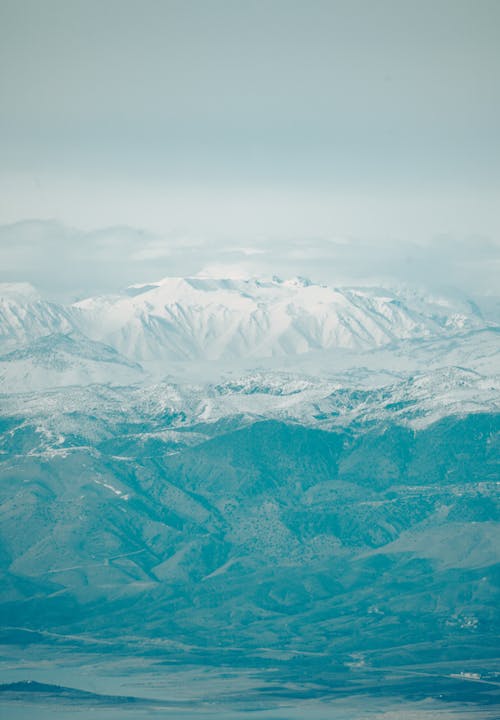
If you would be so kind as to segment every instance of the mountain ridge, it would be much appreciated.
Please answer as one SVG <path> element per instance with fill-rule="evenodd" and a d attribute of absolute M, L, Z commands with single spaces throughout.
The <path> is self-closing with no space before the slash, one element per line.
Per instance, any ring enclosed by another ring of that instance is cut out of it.
<path fill-rule="evenodd" d="M 402 340 L 444 337 L 469 330 L 490 327 L 471 302 L 443 297 L 424 298 L 408 291 L 399 293 L 381 288 L 337 288 L 316 284 L 303 278 L 284 280 L 275 277 L 268 280 L 188 277 L 184 278 L 166 278 L 155 283 L 131 286 L 120 294 L 90 298 L 65 306 L 44 300 L 27 284 L 0 286 L 0 350 L 7 351 L 47 335 L 75 332 L 112 347 L 131 361 L 155 363 L 174 361 L 261 359 L 292 356 L 336 348 L 360 351 L 383 347 Z"/>

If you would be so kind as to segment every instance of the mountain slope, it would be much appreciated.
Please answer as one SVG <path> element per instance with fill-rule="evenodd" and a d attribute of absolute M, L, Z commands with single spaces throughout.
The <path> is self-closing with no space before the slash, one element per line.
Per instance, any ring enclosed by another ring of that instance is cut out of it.
<path fill-rule="evenodd" d="M 110 638 L 128 634 L 206 646 L 266 648 L 324 653 L 348 661 L 349 653 L 363 653 L 375 663 L 382 653 L 398 664 L 400 657 L 426 658 L 420 638 L 432 639 L 441 658 L 472 658 L 480 644 L 483 658 L 494 652 L 494 629 L 498 623 L 498 497 L 497 493 L 499 416 L 475 415 L 463 419 L 449 418 L 419 432 L 388 424 L 365 430 L 345 429 L 333 433 L 270 421 L 256 423 L 172 453 L 160 444 L 151 456 L 144 456 L 142 444 L 130 445 L 128 458 L 114 456 L 113 447 L 77 448 L 52 457 L 26 456 L 1 463 L 1 554 L 4 576 L 1 608 L 5 623 L 61 633 L 95 632 Z"/>
<path fill-rule="evenodd" d="M 407 305 L 397 294 L 378 289 L 337 289 L 314 284 L 302 279 L 282 281 L 275 278 L 268 281 L 195 278 L 167 278 L 159 283 L 130 287 L 125 295 L 83 300 L 74 306 L 76 321 L 83 332 L 95 339 L 108 343 L 125 355 L 141 361 L 156 361 L 160 358 L 175 360 L 258 358 L 293 355 L 315 350 L 334 348 L 366 349 L 379 347 L 401 339 L 437 336 L 484 325 L 481 319 L 470 307 L 457 309 L 442 300 L 424 303 L 420 298 Z"/>
<path fill-rule="evenodd" d="M 0 288 L 0 351 L 7 352 L 39 338 L 56 333 L 67 333 L 75 328 L 71 310 L 42 299 L 33 287 L 26 283 L 1 283 Z"/>
<path fill-rule="evenodd" d="M 119 385 L 131 385 L 143 380 L 144 374 L 140 366 L 120 356 L 113 348 L 93 341 L 78 333 L 73 332 L 66 334 L 54 334 L 42 336 L 16 350 L 0 356 L 0 391 L 14 393 L 45 390 L 52 387 L 78 385 L 84 386 L 95 383 Z"/>

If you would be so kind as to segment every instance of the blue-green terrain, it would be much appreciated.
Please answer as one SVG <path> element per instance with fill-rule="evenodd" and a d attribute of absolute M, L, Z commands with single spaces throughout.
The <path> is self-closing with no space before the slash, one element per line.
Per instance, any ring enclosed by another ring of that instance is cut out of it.
<path fill-rule="evenodd" d="M 134 716 L 231 717 L 316 718 L 409 717 L 495 717 L 500 691 L 498 656 L 500 548 L 498 488 L 500 484 L 499 332 L 476 308 L 452 322 L 432 310 L 398 305 L 398 319 L 404 318 L 402 337 L 371 336 L 374 347 L 333 345 L 259 357 L 230 359 L 232 351 L 204 363 L 203 351 L 186 361 L 185 327 L 180 355 L 172 361 L 174 343 L 165 324 L 160 333 L 169 340 L 152 367 L 151 319 L 142 317 L 140 349 L 123 356 L 126 332 L 92 340 L 72 308 L 47 307 L 30 296 L 22 302 L 9 291 L 3 318 L 5 352 L 0 358 L 0 561 L 2 576 L 0 599 L 0 707 L 9 718 L 29 717 L 35 703 L 38 715 L 92 711 L 92 717 L 117 717 L 134 707 Z M 381 309 L 379 291 L 361 308 L 374 324 Z M 210 333 L 196 347 L 216 342 Z"/>

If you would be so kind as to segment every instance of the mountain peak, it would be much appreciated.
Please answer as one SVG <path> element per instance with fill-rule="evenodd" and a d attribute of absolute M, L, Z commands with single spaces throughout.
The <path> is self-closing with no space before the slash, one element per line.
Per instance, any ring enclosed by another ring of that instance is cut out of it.
<path fill-rule="evenodd" d="M 425 338 L 462 331 L 468 327 L 477 327 L 480 320 L 463 306 L 457 307 L 451 302 L 433 299 L 429 304 L 422 296 L 394 292 L 383 288 L 334 288 L 299 277 L 284 280 L 275 276 L 271 278 L 227 277 L 227 272 L 185 277 L 167 277 L 155 282 L 130 286 L 122 294 L 88 299 L 74 305 L 78 327 L 92 339 L 107 343 L 134 361 L 207 360 L 281 357 L 337 348 L 369 350 L 405 339 Z"/>

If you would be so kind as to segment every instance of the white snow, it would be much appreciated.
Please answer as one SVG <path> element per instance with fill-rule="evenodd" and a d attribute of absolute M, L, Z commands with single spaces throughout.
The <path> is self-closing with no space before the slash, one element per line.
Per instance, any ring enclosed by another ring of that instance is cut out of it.
<path fill-rule="evenodd" d="M 142 362 L 208 359 L 208 360 L 279 357 L 335 348 L 359 350 L 380 347 L 402 339 L 433 337 L 479 326 L 481 322 L 472 312 L 464 313 L 462 305 L 457 309 L 449 299 L 433 298 L 427 305 L 421 297 L 413 298 L 413 305 L 393 292 L 377 288 L 334 288 L 316 284 L 302 278 L 288 280 L 203 277 L 165 278 L 158 282 L 130 287 L 121 295 L 92 298 L 76 303 L 72 308 L 76 325 L 91 338 L 107 343 L 126 356 Z"/>

